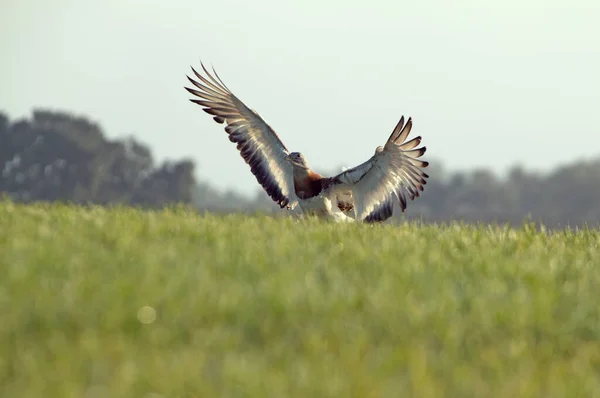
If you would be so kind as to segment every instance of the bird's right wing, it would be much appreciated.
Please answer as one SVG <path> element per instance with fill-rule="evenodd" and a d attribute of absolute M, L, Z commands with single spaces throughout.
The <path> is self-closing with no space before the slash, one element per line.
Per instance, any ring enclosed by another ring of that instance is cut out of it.
<path fill-rule="evenodd" d="M 356 219 L 362 221 L 383 221 L 392 215 L 394 201 L 398 200 L 402 211 L 405 211 L 407 204 L 405 193 L 409 195 L 411 200 L 419 196 L 424 189 L 428 175 L 422 170 L 428 166 L 428 162 L 417 159 L 426 152 L 426 147 L 416 148 L 421 143 L 421 136 L 406 141 L 413 125 L 411 118 L 404 124 L 404 117 L 402 117 L 383 147 L 377 148 L 376 153 L 367 161 L 355 167 L 344 171 L 331 179 L 332 190 L 350 190 L 352 194 Z"/>
<path fill-rule="evenodd" d="M 236 143 L 242 157 L 250 167 L 251 171 L 268 195 L 282 208 L 286 207 L 292 210 L 297 204 L 297 199 L 294 193 L 293 176 L 292 167 L 286 159 L 289 152 L 273 129 L 253 110 L 249 108 L 228 89 L 214 70 L 215 78 L 206 69 L 202 63 L 201 65 L 207 77 L 202 76 L 192 67 L 193 72 L 197 79 L 187 78 L 198 90 L 191 88 L 185 87 L 187 91 L 199 99 L 191 99 L 191 101 L 203 107 L 204 111 L 212 115 L 216 122 L 222 124 L 226 122 L 225 130 L 228 134 L 230 141 Z"/>

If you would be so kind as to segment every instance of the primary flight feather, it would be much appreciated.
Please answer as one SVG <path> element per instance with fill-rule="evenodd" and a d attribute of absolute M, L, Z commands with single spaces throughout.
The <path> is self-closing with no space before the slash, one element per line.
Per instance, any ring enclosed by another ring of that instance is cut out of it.
<path fill-rule="evenodd" d="M 283 208 L 293 209 L 298 205 L 303 212 L 338 221 L 382 222 L 393 215 L 393 203 L 398 202 L 402 211 L 406 211 L 407 203 L 406 194 L 412 200 L 423 192 L 428 176 L 423 170 L 429 163 L 418 159 L 426 152 L 426 147 L 417 148 L 421 141 L 419 136 L 407 141 L 412 127 L 411 117 L 405 122 L 403 115 L 384 145 L 376 148 L 374 155 L 364 163 L 331 177 L 326 177 L 311 170 L 302 154 L 298 152 L 289 152 L 277 134 L 262 118 L 258 113 L 248 107 L 228 89 L 213 68 L 214 77 L 201 63 L 205 76 L 192 69 L 195 79 L 187 76 L 194 88 L 184 88 L 196 98 L 190 100 L 201 106 L 217 123 L 226 124 L 225 128 L 230 140 L 236 144 L 241 156 L 250 167 L 251 172 L 273 201 Z"/>

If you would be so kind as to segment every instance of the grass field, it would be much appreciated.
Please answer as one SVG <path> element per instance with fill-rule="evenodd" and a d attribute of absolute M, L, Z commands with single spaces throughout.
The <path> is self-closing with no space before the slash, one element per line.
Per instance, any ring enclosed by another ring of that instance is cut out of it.
<path fill-rule="evenodd" d="M 0 200 L 0 397 L 533 397 L 600 396 L 600 233 L 591 230 L 544 233 L 527 226 L 517 230 L 499 226 L 390 226 L 340 225 L 256 216 L 203 216 L 181 209 L 147 212 L 125 208 L 84 208 L 56 205 L 23 206 Z"/>

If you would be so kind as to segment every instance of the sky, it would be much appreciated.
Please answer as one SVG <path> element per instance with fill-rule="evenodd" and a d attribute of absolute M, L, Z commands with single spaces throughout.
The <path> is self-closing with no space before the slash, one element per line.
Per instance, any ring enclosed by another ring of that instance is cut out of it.
<path fill-rule="evenodd" d="M 188 99 L 186 74 L 201 61 L 213 66 L 230 89 L 269 123 L 291 151 L 302 151 L 315 171 L 332 172 L 366 161 L 388 137 L 401 115 L 413 117 L 413 135 L 421 135 L 427 148 L 425 158 L 453 171 L 485 166 L 501 174 L 515 164 L 543 172 L 559 165 L 600 156 L 600 4 L 595 0 L 421 0 L 417 1 L 285 0 L 175 0 L 171 1 L 137 0 L 0 0 L 0 109 L 13 118 L 30 117 L 33 107 L 69 111 L 99 122 L 110 139 L 133 135 L 150 146 L 157 160 L 191 158 L 196 162 L 197 177 L 218 187 L 252 194 L 260 188 L 221 126 Z"/>

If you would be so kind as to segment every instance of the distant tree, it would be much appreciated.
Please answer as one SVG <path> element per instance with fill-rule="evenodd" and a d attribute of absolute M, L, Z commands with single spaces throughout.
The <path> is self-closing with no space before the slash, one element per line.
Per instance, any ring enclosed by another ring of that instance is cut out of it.
<path fill-rule="evenodd" d="M 421 218 L 431 221 L 442 221 L 461 220 L 471 222 L 506 222 L 519 226 L 526 218 L 541 222 L 550 227 L 575 226 L 600 226 L 600 159 L 589 162 L 577 162 L 570 165 L 560 167 L 545 175 L 529 172 L 518 166 L 511 168 L 506 179 L 501 179 L 488 170 L 476 170 L 469 173 L 461 172 L 452 173 L 443 178 L 431 177 L 421 198 L 409 205 L 408 218 Z"/>
<path fill-rule="evenodd" d="M 191 203 L 191 193 L 195 184 L 193 163 L 188 160 L 169 163 L 156 168 L 149 148 L 130 137 L 123 140 L 108 141 L 99 125 L 81 117 L 76 117 L 67 113 L 42 110 L 34 110 L 32 120 L 20 120 L 11 124 L 6 114 L 0 115 L 0 164 L 2 172 L 0 183 L 0 192 L 5 192 L 16 199 L 24 201 L 43 200 L 51 201 L 58 200 L 82 203 L 125 203 L 155 206 L 173 202 Z"/>
<path fill-rule="evenodd" d="M 193 203 L 193 197 L 195 184 L 194 173 L 194 162 L 187 160 L 177 162 L 167 162 L 150 174 L 142 181 L 140 186 L 135 191 L 132 202 L 136 204 L 155 206 L 162 206 L 174 202 L 189 203 Z"/>

